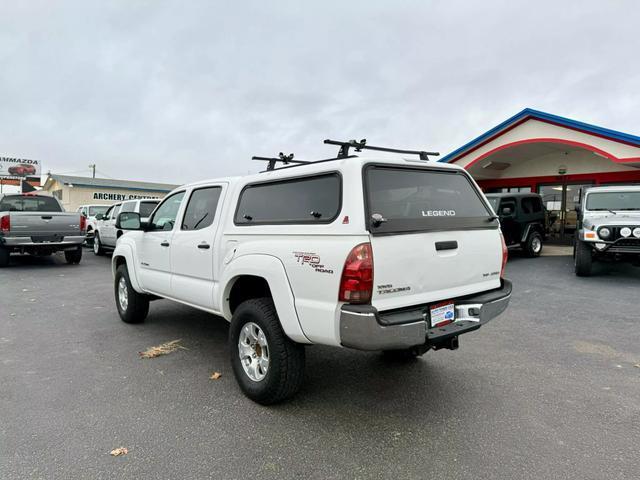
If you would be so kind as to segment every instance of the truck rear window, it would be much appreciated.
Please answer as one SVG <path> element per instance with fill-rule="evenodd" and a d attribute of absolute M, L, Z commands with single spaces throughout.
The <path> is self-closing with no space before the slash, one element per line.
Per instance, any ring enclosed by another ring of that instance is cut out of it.
<path fill-rule="evenodd" d="M 336 174 L 328 174 L 273 182 L 250 185 L 246 187 L 241 194 L 235 216 L 235 224 L 240 225 L 275 224 L 331 223 L 337 216 L 341 206 L 341 177 Z"/>
<path fill-rule="evenodd" d="M 434 170 L 375 166 L 367 168 L 365 174 L 366 182 L 368 214 L 369 218 L 376 214 L 380 215 L 387 221 L 377 224 L 370 222 L 371 233 L 382 233 L 479 228 L 497 228 L 498 223 L 492 219 L 493 215 L 482 200 L 477 190 L 464 173 Z"/>
<path fill-rule="evenodd" d="M 31 211 L 36 212 L 63 212 L 58 202 L 53 197 L 26 195 L 14 195 L 12 196 L 5 196 L 0 202 L 0 211 L 6 211 L 27 212 Z"/>

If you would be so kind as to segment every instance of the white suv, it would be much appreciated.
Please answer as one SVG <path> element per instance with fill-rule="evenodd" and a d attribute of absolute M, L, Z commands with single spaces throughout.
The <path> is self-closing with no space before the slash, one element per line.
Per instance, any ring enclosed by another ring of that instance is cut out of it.
<path fill-rule="evenodd" d="M 138 214 L 120 213 L 117 228 L 134 231 L 119 240 L 112 259 L 116 305 L 121 319 L 128 323 L 142 322 L 148 314 L 149 301 L 160 296 L 221 316 L 230 322 L 229 341 L 233 371 L 243 392 L 258 403 L 271 404 L 295 394 L 303 379 L 305 345 L 317 344 L 385 352 L 406 357 L 420 355 L 430 349 L 457 348 L 459 335 L 474 330 L 506 310 L 512 286 L 503 276 L 507 253 L 496 216 L 472 178 L 458 166 L 424 161 L 350 156 L 272 170 L 245 177 L 205 181 L 180 187 L 167 196 L 145 223 Z"/>
<path fill-rule="evenodd" d="M 116 220 L 119 213 L 126 212 L 134 212 L 139 213 L 142 220 L 146 222 L 160 200 L 153 200 L 132 200 L 113 204 L 104 214 L 97 215 L 94 228 L 93 239 L 93 248 L 94 254 L 99 256 L 105 254 L 106 250 L 115 248 L 117 241 L 124 232 L 116 227 Z"/>

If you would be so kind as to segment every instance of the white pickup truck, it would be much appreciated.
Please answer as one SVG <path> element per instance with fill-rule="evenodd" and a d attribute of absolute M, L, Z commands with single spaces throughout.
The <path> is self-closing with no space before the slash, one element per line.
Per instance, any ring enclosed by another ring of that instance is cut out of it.
<path fill-rule="evenodd" d="M 142 221 L 147 221 L 149 216 L 160 201 L 151 199 L 147 200 L 141 200 L 137 199 L 117 203 L 111 206 L 103 213 L 98 213 L 93 224 L 93 232 L 91 236 L 94 254 L 100 256 L 105 254 L 107 250 L 114 249 L 118 240 L 124 232 L 116 227 L 116 220 L 119 213 L 126 212 L 134 212 L 139 213 Z"/>
<path fill-rule="evenodd" d="M 117 228 L 134 231 L 120 238 L 112 258 L 116 306 L 122 320 L 130 324 L 144 321 L 151 299 L 162 297 L 219 315 L 230 321 L 229 339 L 232 369 L 243 392 L 254 401 L 269 405 L 295 394 L 303 380 L 305 345 L 317 344 L 384 352 L 405 357 L 418 356 L 431 349 L 457 349 L 459 335 L 473 331 L 504 311 L 511 296 L 511 283 L 503 277 L 507 254 L 497 219 L 479 188 L 465 171 L 457 166 L 416 160 L 345 156 L 334 159 L 280 168 L 241 178 L 227 178 L 190 184 L 174 190 L 157 207 L 148 222 L 141 222 L 139 213 L 120 213 Z"/>

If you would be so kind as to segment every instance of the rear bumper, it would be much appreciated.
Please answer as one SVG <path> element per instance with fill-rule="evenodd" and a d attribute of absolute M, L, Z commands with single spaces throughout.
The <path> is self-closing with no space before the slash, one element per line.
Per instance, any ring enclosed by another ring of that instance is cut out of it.
<path fill-rule="evenodd" d="M 455 299 L 456 321 L 442 327 L 429 328 L 428 319 L 429 305 L 422 305 L 399 311 L 379 313 L 373 306 L 344 305 L 341 310 L 340 321 L 340 332 L 341 344 L 346 347 L 362 350 L 381 350 L 404 349 L 422 345 L 437 346 L 451 338 L 477 329 L 502 313 L 507 307 L 511 297 L 512 285 L 509 280 L 503 280 L 500 288 L 482 293 Z"/>
<path fill-rule="evenodd" d="M 5 237 L 0 239 L 0 243 L 5 247 L 14 248 L 27 249 L 31 248 L 36 249 L 40 248 L 47 249 L 56 249 L 60 250 L 71 247 L 75 247 L 83 244 L 85 237 L 84 235 L 79 235 L 77 236 L 65 236 L 62 241 L 50 242 L 34 242 L 31 237 Z"/>

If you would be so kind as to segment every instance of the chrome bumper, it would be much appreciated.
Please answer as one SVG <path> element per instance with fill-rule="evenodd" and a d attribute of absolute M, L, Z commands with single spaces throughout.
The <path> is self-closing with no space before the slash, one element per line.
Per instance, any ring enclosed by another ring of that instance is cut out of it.
<path fill-rule="evenodd" d="M 422 305 L 390 313 L 378 312 L 373 306 L 344 305 L 341 310 L 340 321 L 340 332 L 341 344 L 346 347 L 362 350 L 389 350 L 410 348 L 421 345 L 435 346 L 451 338 L 477 329 L 505 311 L 510 300 L 512 289 L 511 281 L 503 280 L 500 288 L 479 294 L 453 299 L 457 316 L 453 323 L 440 327 L 428 328 L 429 305 Z"/>
<path fill-rule="evenodd" d="M 29 237 L 3 237 L 1 245 L 14 248 L 56 248 L 63 249 L 69 247 L 76 247 L 83 244 L 85 237 L 84 235 L 80 236 L 65 236 L 63 240 L 59 242 L 35 242 Z"/>

